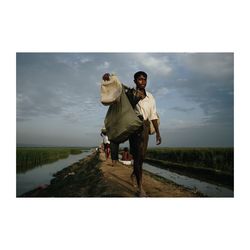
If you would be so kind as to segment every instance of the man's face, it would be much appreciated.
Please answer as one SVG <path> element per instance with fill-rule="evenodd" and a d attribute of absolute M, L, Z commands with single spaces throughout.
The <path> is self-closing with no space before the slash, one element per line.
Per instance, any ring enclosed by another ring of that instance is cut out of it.
<path fill-rule="evenodd" d="M 142 75 L 140 75 L 135 81 L 135 83 L 138 89 L 145 89 L 145 88 L 147 84 L 147 79 Z"/>

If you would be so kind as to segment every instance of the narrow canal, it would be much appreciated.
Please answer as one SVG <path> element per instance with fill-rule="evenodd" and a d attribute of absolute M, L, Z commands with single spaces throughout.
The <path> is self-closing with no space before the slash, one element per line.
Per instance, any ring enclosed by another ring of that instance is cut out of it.
<path fill-rule="evenodd" d="M 74 163 L 84 158 L 91 153 L 91 150 L 89 150 L 76 155 L 70 155 L 65 159 L 61 159 L 53 163 L 47 164 L 42 165 L 34 168 L 24 173 L 18 173 L 16 177 L 16 195 L 17 197 L 23 194 L 24 193 L 36 188 L 42 185 L 49 184 L 51 179 L 53 178 L 53 174 Z"/>
<path fill-rule="evenodd" d="M 144 169 L 151 173 L 162 177 L 166 179 L 170 180 L 179 185 L 198 191 L 206 196 L 211 197 L 234 197 L 234 193 L 233 190 L 217 185 L 202 181 L 182 175 L 160 168 L 153 166 L 148 163 L 144 163 L 143 166 Z"/>

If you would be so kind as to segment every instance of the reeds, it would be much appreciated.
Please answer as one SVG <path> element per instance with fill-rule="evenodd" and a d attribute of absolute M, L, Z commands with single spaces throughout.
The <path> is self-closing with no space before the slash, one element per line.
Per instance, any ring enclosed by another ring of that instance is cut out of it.
<path fill-rule="evenodd" d="M 24 172 L 31 168 L 56 161 L 59 159 L 67 158 L 70 154 L 77 154 L 81 153 L 83 149 L 79 148 L 20 148 L 18 147 L 16 151 L 16 161 L 17 173 Z"/>
<path fill-rule="evenodd" d="M 202 168 L 208 168 L 232 174 L 234 167 L 234 148 L 160 148 L 156 149 L 152 148 L 147 150 L 147 157 L 154 159 L 167 161 L 173 163 L 183 164 L 187 166 L 197 167 Z"/>

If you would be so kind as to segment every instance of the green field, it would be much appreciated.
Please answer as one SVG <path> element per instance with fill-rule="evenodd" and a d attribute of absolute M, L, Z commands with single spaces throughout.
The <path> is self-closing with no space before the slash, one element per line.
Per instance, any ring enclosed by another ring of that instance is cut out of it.
<path fill-rule="evenodd" d="M 149 148 L 146 157 L 152 159 L 164 161 L 166 163 L 168 163 L 188 167 L 210 169 L 216 171 L 218 171 L 233 175 L 234 169 L 234 148 L 156 148 Z"/>
<path fill-rule="evenodd" d="M 71 154 L 79 154 L 83 151 L 85 150 L 89 150 L 89 148 L 76 148 L 54 147 L 40 147 L 42 148 L 36 147 L 17 147 L 16 152 L 16 161 L 17 173 L 24 172 L 25 172 L 29 169 L 45 164 L 54 162 L 60 159 L 66 158 Z"/>

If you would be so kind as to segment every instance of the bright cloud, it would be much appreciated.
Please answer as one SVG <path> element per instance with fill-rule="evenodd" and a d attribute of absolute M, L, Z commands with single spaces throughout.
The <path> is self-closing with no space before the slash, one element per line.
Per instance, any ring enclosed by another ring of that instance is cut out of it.
<path fill-rule="evenodd" d="M 139 53 L 134 55 L 137 59 L 143 66 L 151 71 L 155 71 L 154 72 L 163 76 L 167 76 L 171 73 L 172 69 L 167 58 L 165 57 L 154 56 L 149 54 Z"/>

